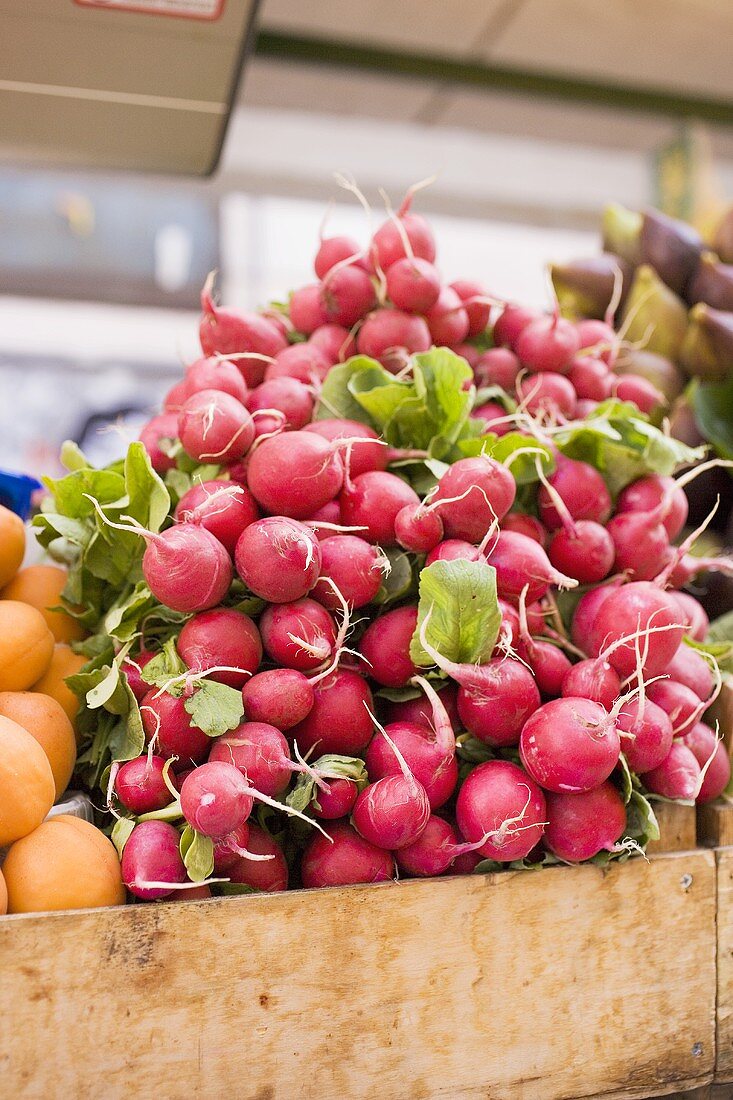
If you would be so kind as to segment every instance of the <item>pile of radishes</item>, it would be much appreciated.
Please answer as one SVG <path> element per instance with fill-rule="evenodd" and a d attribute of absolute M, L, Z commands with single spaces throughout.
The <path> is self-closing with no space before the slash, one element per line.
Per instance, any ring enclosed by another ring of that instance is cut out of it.
<path fill-rule="evenodd" d="M 128 889 L 142 900 L 223 888 L 282 890 L 471 871 L 477 865 L 578 861 L 639 851 L 655 827 L 647 796 L 704 801 L 720 796 L 731 778 L 727 752 L 703 717 L 721 685 L 716 662 L 701 646 L 709 623 L 699 603 L 681 589 L 699 570 L 718 564 L 689 554 L 695 537 L 682 538 L 688 507 L 681 480 L 649 472 L 613 495 L 598 468 L 562 453 L 562 429 L 613 395 L 651 413 L 659 398 L 643 380 L 612 374 L 619 337 L 601 321 L 570 322 L 503 303 L 472 282 L 441 283 L 428 222 L 410 210 L 410 197 L 362 249 L 346 237 L 322 240 L 315 260 L 318 282 L 293 292 L 288 310 L 246 314 L 216 307 L 206 286 L 200 334 L 204 357 L 194 362 L 141 434 L 153 467 L 173 496 L 170 517 L 154 531 L 123 517 L 116 522 L 94 501 L 103 537 L 140 535 L 142 582 L 167 618 L 165 632 L 149 627 L 150 608 L 118 660 L 146 736 L 142 754 L 113 760 L 104 783 Z M 412 377 L 413 357 L 446 345 L 474 368 L 470 435 L 486 437 L 479 454 L 433 463 L 428 452 L 388 446 L 365 420 L 329 414 L 320 390 L 331 368 L 355 355 L 373 357 L 400 381 Z M 516 434 L 519 448 L 502 461 L 491 454 L 491 440 Z M 537 472 L 516 482 L 514 461 L 519 453 Z M 412 478 L 409 463 L 425 463 L 434 483 Z M 389 586 L 398 563 L 406 580 Z"/>

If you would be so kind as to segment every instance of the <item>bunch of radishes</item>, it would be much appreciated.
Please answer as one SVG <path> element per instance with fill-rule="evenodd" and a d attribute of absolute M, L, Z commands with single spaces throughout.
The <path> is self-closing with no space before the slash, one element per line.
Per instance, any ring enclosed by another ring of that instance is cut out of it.
<path fill-rule="evenodd" d="M 141 573 L 154 600 L 181 619 L 164 646 L 147 644 L 144 621 L 121 666 L 141 717 L 147 745 L 138 758 L 113 763 L 106 786 L 110 808 L 125 826 L 118 834 L 125 883 L 137 898 L 159 898 L 209 879 L 261 890 L 345 884 L 470 870 L 481 861 L 576 861 L 638 849 L 630 819 L 648 794 L 703 801 L 719 796 L 731 778 L 728 755 L 702 716 L 721 685 L 715 663 L 683 639 L 704 640 L 708 621 L 700 605 L 678 589 L 711 562 L 690 556 L 691 538 L 676 546 L 688 513 L 681 480 L 649 474 L 628 485 L 613 501 L 603 475 L 589 463 L 562 455 L 553 433 L 613 394 L 651 412 L 658 398 L 642 380 L 614 376 L 611 366 L 619 337 L 601 321 L 570 322 L 495 301 L 474 283 L 440 284 L 431 229 L 410 207 L 410 196 L 363 250 L 345 237 L 322 240 L 315 263 L 319 282 L 292 293 L 288 312 L 241 313 L 216 307 L 206 286 L 200 333 L 204 357 L 191 365 L 141 434 L 154 468 L 179 498 L 168 523 L 153 532 L 131 522 L 104 522 L 145 539 Z M 512 462 L 483 453 L 438 465 L 430 490 L 417 492 L 405 475 L 404 458 L 429 460 L 428 453 L 393 449 L 361 420 L 329 415 L 319 395 L 330 368 L 356 354 L 373 357 L 399 378 L 410 377 L 412 354 L 446 344 L 472 364 L 479 432 L 518 432 L 537 475 L 518 495 Z M 456 612 L 446 625 L 427 593 L 426 577 L 452 595 Z M 492 624 L 463 661 L 479 603 Z M 389 573 L 400 551 L 407 564 L 407 583 L 390 593 Z"/>

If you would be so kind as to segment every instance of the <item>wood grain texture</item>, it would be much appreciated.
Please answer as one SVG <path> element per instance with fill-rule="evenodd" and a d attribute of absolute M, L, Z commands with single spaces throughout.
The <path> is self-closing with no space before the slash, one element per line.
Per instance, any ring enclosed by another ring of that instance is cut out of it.
<path fill-rule="evenodd" d="M 161 1094 L 168 1100 L 364 1100 L 375 1096 L 383 1100 L 566 1100 L 583 1097 L 631 1100 L 698 1087 L 711 1081 L 714 1058 L 715 986 L 715 856 L 698 850 L 601 868 L 591 866 L 196 902 L 7 918 L 0 922 L 0 1093 L 15 1100 L 45 1100 L 62 1096 L 111 1100 Z"/>
<path fill-rule="evenodd" d="M 697 807 L 697 832 L 698 844 L 708 847 L 727 847 L 733 845 L 733 803 L 721 799 Z"/>
<path fill-rule="evenodd" d="M 653 801 L 652 805 L 659 824 L 660 838 L 648 844 L 647 851 L 650 855 L 664 852 L 687 851 L 694 849 L 697 843 L 696 830 L 696 806 L 678 803 Z"/>
<path fill-rule="evenodd" d="M 715 1082 L 731 1082 L 729 1095 L 733 1098 L 733 849 L 721 849 L 716 853 L 718 882 L 717 917 L 718 950 L 717 955 L 717 1050 Z"/>

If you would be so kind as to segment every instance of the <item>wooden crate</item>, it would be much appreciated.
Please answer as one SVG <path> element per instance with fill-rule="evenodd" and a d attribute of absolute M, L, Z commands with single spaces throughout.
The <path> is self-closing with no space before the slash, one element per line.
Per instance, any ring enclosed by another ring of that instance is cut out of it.
<path fill-rule="evenodd" d="M 567 1100 L 589 1096 L 630 1100 L 700 1088 L 711 1083 L 715 1059 L 716 863 L 713 851 L 669 853 L 603 869 L 590 866 L 359 887 L 44 915 L 14 916 L 0 921 L 0 1097 L 16 1100 L 164 1097 L 168 1100 L 293 1100 L 429 1100 Z"/>

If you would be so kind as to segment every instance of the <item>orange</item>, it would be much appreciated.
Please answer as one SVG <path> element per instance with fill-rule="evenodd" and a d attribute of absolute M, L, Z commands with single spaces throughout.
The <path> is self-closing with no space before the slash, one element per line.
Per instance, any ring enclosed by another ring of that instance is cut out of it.
<path fill-rule="evenodd" d="M 34 830 L 45 818 L 54 802 L 55 794 L 55 783 L 50 763 L 42 747 L 25 728 L 8 718 L 0 715 L 0 847 L 10 844 Z"/>
<path fill-rule="evenodd" d="M 27 604 L 10 600 L 0 600 L 0 691 L 15 691 L 27 689 L 45 674 L 50 665 L 54 644 L 53 636 L 40 612 Z"/>
<path fill-rule="evenodd" d="M 24 913 L 109 906 L 123 904 L 126 898 L 119 861 L 114 846 L 95 826 L 81 819 L 65 815 L 59 815 L 48 820 L 10 848 L 3 868 L 8 892 L 8 912 Z"/>
<path fill-rule="evenodd" d="M 0 715 L 10 719 L 26 729 L 42 747 L 48 758 L 54 776 L 56 800 L 66 791 L 76 762 L 76 742 L 72 724 L 62 707 L 57 701 L 48 695 L 26 691 L 22 692 L 0 692 Z"/>
<path fill-rule="evenodd" d="M 23 521 L 13 512 L 0 504 L 0 588 L 5 586 L 13 577 L 21 566 L 25 553 L 25 527 Z"/>
<path fill-rule="evenodd" d="M 0 599 L 12 599 L 31 605 L 40 611 L 53 635 L 56 642 L 69 642 L 81 640 L 87 635 L 84 627 L 72 616 L 65 611 L 52 611 L 51 608 L 61 605 L 61 595 L 67 580 L 67 571 L 59 566 L 51 564 L 37 564 L 22 568 L 0 593 Z"/>
<path fill-rule="evenodd" d="M 66 678 L 76 673 L 88 662 L 86 657 L 75 654 L 67 644 L 59 643 L 54 647 L 49 667 L 46 671 L 31 687 L 31 691 L 38 692 L 51 696 L 60 704 L 71 721 L 75 721 L 80 705 L 79 699 L 64 682 Z"/>

